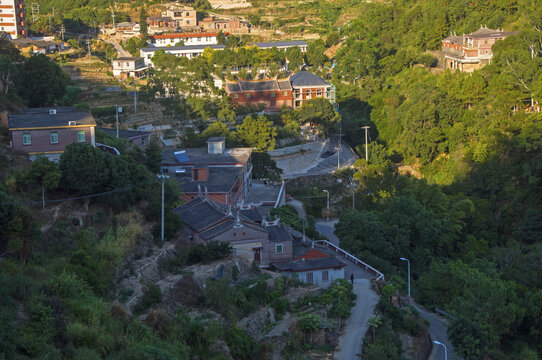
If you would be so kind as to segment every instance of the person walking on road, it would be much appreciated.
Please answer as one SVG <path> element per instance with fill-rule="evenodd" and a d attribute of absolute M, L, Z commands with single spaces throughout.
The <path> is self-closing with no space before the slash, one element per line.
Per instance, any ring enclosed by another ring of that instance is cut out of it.
<path fill-rule="evenodd" d="M 350 278 L 352 285 L 353 285 L 354 278 L 354 274 L 352 272 Z"/>

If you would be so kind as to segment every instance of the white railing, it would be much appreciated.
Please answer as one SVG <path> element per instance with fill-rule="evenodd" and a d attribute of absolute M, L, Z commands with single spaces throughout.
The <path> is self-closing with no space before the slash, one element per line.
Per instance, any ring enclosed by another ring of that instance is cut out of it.
<path fill-rule="evenodd" d="M 334 244 L 326 240 L 318 240 L 313 243 L 321 243 L 326 246 L 330 248 L 339 254 L 343 256 L 349 260 L 362 267 L 366 270 L 376 275 L 377 276 L 376 281 L 384 281 L 384 274 L 347 252 L 340 248 Z"/>
<path fill-rule="evenodd" d="M 277 208 L 281 206 L 281 200 L 283 196 L 285 189 L 285 182 L 283 179 L 282 183 L 278 196 L 274 205 L 274 208 Z"/>

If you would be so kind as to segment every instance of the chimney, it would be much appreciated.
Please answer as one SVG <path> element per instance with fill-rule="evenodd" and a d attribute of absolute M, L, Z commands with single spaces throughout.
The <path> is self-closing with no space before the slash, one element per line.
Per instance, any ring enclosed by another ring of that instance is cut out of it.
<path fill-rule="evenodd" d="M 225 149 L 225 137 L 212 137 L 207 140 L 208 147 L 208 154 L 223 154 L 223 153 Z"/>

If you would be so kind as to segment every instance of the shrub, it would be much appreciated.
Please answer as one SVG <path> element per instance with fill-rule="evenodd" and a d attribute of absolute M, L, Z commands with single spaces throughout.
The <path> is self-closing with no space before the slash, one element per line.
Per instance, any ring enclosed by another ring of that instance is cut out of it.
<path fill-rule="evenodd" d="M 84 294 L 89 290 L 88 286 L 85 282 L 81 280 L 75 275 L 71 273 L 65 272 L 53 276 L 46 282 L 46 286 L 51 294 L 64 298 L 72 298 L 80 296 Z"/>
<path fill-rule="evenodd" d="M 250 337 L 244 329 L 235 326 L 227 331 L 225 337 L 226 343 L 230 349 L 232 356 L 237 360 L 247 360 L 254 359 L 258 353 L 260 349 L 260 345 L 256 341 Z"/>
<path fill-rule="evenodd" d="M 138 303 L 134 308 L 134 313 L 139 313 L 143 312 L 151 306 L 155 304 L 160 303 L 162 299 L 162 295 L 161 291 L 159 287 L 155 285 L 149 285 L 144 291 L 143 295 Z"/>

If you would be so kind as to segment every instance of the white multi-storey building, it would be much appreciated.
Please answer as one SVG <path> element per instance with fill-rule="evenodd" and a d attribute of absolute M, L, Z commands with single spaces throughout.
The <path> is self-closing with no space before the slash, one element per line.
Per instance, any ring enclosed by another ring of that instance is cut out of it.
<path fill-rule="evenodd" d="M 0 31 L 4 32 L 9 35 L 13 39 L 19 38 L 27 36 L 27 29 L 25 5 L 23 0 L 0 0 Z"/>
<path fill-rule="evenodd" d="M 172 33 L 158 34 L 149 36 L 149 47 L 161 47 L 174 46 L 181 42 L 186 46 L 195 45 L 213 45 L 217 44 L 217 37 L 218 33 Z"/>

